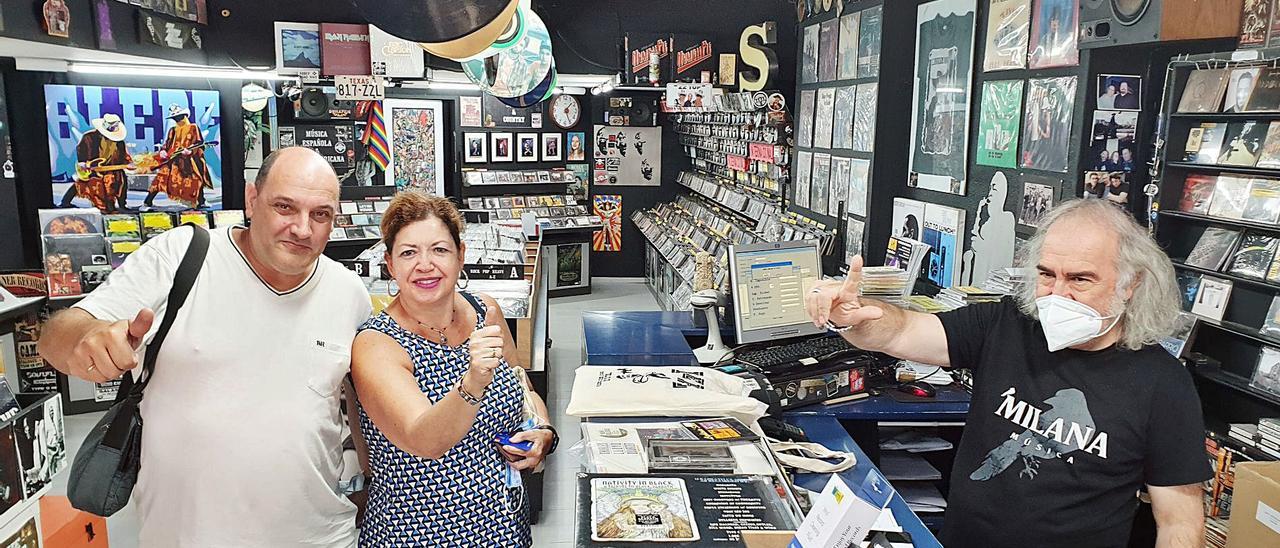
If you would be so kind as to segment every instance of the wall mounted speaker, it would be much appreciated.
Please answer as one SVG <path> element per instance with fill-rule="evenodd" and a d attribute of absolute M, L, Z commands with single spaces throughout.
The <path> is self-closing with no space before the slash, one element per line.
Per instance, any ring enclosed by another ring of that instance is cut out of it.
<path fill-rule="evenodd" d="M 1079 47 L 1085 49 L 1122 45 L 1183 40 L 1232 37 L 1238 34 L 1242 0 L 1080 0 L 1080 20 Z"/>
<path fill-rule="evenodd" d="M 355 118 L 356 102 L 348 100 L 337 100 L 333 93 L 327 92 L 321 88 L 306 88 L 299 99 L 294 102 L 294 112 L 296 120 L 350 120 Z"/>

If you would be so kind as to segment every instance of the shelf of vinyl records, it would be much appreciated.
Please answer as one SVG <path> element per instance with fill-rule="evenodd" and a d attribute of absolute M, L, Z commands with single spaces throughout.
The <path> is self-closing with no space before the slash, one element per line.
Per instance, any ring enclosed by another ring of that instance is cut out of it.
<path fill-rule="evenodd" d="M 784 210 L 780 198 L 760 191 L 752 187 L 738 185 L 730 181 L 698 172 L 682 171 L 677 177 L 677 182 L 704 197 L 722 206 L 754 229 L 769 224 L 782 216 Z"/>
<path fill-rule="evenodd" d="M 199 211 L 195 210 L 180 212 L 155 211 L 132 214 L 103 214 L 95 209 L 73 208 L 39 209 L 43 264 L 50 301 L 78 299 L 103 283 L 114 269 L 119 267 L 129 255 L 141 247 L 149 239 L 185 223 L 191 223 L 210 228 L 244 224 L 244 213 L 240 210 Z"/>

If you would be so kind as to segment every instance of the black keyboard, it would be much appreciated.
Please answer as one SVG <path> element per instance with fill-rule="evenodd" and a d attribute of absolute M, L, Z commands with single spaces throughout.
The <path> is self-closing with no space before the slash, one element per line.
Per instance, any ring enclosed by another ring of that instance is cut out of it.
<path fill-rule="evenodd" d="M 828 360 L 842 353 L 859 350 L 840 336 L 828 336 L 803 339 L 795 342 L 742 351 L 735 355 L 736 360 L 759 368 L 766 371 L 788 369 L 795 366 L 812 365 Z"/>

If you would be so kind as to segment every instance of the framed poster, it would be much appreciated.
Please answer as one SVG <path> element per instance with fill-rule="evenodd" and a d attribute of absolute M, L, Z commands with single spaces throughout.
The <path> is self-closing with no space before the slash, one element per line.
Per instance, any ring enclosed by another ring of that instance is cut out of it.
<path fill-rule="evenodd" d="M 593 240 L 592 251 L 621 252 L 622 202 L 622 195 L 594 195 L 593 200 L 593 212 L 604 227 L 593 234 Z"/>
<path fill-rule="evenodd" d="M 296 75 L 306 71 L 318 71 L 322 68 L 321 49 L 321 37 L 318 24 L 308 23 L 278 22 L 274 22 L 274 34 L 276 65 L 276 73 L 282 75 Z"/>
<path fill-rule="evenodd" d="M 1020 80 L 986 81 L 983 86 L 975 163 L 979 165 L 1013 168 L 1017 166 L 1017 153 L 1024 81 Z"/>
<path fill-rule="evenodd" d="M 511 133 L 491 133 L 490 136 L 492 140 L 491 157 L 491 162 L 510 162 L 513 160 L 515 144 L 513 142 L 513 137 Z"/>
<path fill-rule="evenodd" d="M 459 119 L 459 125 L 462 127 L 483 127 L 483 118 L 481 102 L 481 98 L 477 96 L 459 96 L 458 101 L 460 114 Z"/>
<path fill-rule="evenodd" d="M 538 161 L 538 134 L 534 133 L 517 133 L 516 140 L 517 145 L 516 149 L 517 161 L 522 162 L 534 162 Z"/>
<path fill-rule="evenodd" d="M 557 161 L 561 161 L 563 157 L 563 136 L 559 133 L 542 133 L 542 161 L 546 162 Z"/>
<path fill-rule="evenodd" d="M 315 151 L 325 158 L 330 164 L 340 180 L 355 167 L 355 126 L 349 122 L 333 124 L 282 125 L 278 127 L 278 137 L 280 149 L 291 146 L 301 146 Z"/>
<path fill-rule="evenodd" d="M 594 127 L 595 143 L 594 155 L 595 159 L 594 179 L 596 185 L 613 186 L 659 186 L 661 173 L 662 127 L 607 126 L 599 125 Z"/>
<path fill-rule="evenodd" d="M 1030 41 L 1029 68 L 1034 69 L 1077 65 L 1079 61 L 1079 53 L 1077 47 L 1077 39 L 1079 0 L 1037 0 L 1033 3 L 1032 26 Z"/>
<path fill-rule="evenodd" d="M 969 116 L 969 102 L 974 41 L 976 0 L 937 0 L 918 6 L 913 116 L 909 178 L 918 188 L 963 195 L 966 189 L 966 156 Z"/>
<path fill-rule="evenodd" d="M 465 150 L 464 155 L 464 162 L 469 163 L 482 163 L 487 162 L 487 154 L 486 154 L 488 135 L 485 133 L 464 133 Z"/>
<path fill-rule="evenodd" d="M 216 91 L 59 85 L 45 85 L 47 131 L 54 204 L 63 207 L 94 207 L 107 213 L 146 206 L 177 211 L 201 205 L 207 209 L 221 209 L 223 201 L 220 94 Z"/>
<path fill-rule="evenodd" d="M 390 160 L 385 171 L 386 185 L 395 185 L 398 190 L 409 188 L 421 188 L 439 196 L 445 195 L 444 182 L 442 102 L 437 100 L 405 99 L 388 99 L 383 101 L 388 137 L 391 147 Z"/>
<path fill-rule="evenodd" d="M 585 147 L 585 132 L 568 132 L 568 148 L 565 153 L 567 161 L 574 162 L 581 162 L 586 160 Z"/>
<path fill-rule="evenodd" d="M 1031 0 L 990 0 L 986 33 L 986 43 L 983 68 L 984 72 L 1027 68 L 1027 55 L 1031 18 Z"/>
<path fill-rule="evenodd" d="M 1027 88 L 1021 144 L 1022 149 L 1020 167 L 1067 173 L 1072 114 L 1077 83 L 1077 76 L 1060 77 L 1031 79 L 1027 83 Z"/>

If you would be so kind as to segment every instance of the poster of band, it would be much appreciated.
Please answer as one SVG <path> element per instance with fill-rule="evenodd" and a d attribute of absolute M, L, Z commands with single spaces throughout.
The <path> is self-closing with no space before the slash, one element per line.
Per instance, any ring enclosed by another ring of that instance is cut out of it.
<path fill-rule="evenodd" d="M 969 114 L 969 101 L 974 40 L 976 0 L 938 0 L 918 6 L 915 78 L 913 101 L 912 148 L 910 162 L 910 180 L 920 188 L 963 195 L 965 191 L 966 152 Z"/>
<path fill-rule="evenodd" d="M 593 179 L 595 185 L 610 186 L 659 186 L 661 174 L 662 127 L 604 126 L 595 126 L 594 131 L 595 140 L 594 169 Z"/>
<path fill-rule="evenodd" d="M 1077 84 L 1077 76 L 1030 79 L 1027 84 L 1026 104 L 1022 132 L 1022 154 L 1020 166 L 1048 171 L 1064 172 L 1068 170 L 1068 157 L 1073 107 Z"/>
<path fill-rule="evenodd" d="M 1023 86 L 1023 80 L 985 81 L 983 87 L 976 157 L 975 162 L 980 165 L 1000 167 L 1016 167 Z"/>
<path fill-rule="evenodd" d="M 984 72 L 1025 68 L 1030 27 L 1031 0 L 991 0 L 989 8 L 986 35 L 986 43 L 983 68 Z"/>
<path fill-rule="evenodd" d="M 217 91 L 102 87 L 101 86 L 45 85 L 47 128 L 54 200 L 59 207 L 94 207 L 108 214 L 142 208 L 169 210 L 222 209 L 222 162 L 220 142 L 220 99 Z"/>
<path fill-rule="evenodd" d="M 391 147 L 391 157 L 385 172 L 387 186 L 394 184 L 398 191 L 407 188 L 420 188 L 438 196 L 444 196 L 443 135 L 442 102 L 434 100 L 404 99 L 388 99 L 383 102 L 388 128 L 388 137 Z"/>

